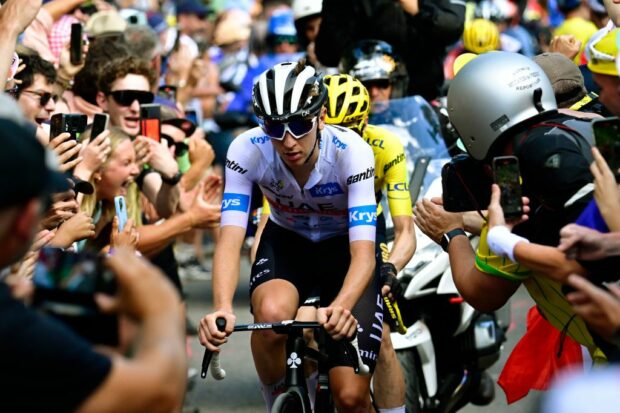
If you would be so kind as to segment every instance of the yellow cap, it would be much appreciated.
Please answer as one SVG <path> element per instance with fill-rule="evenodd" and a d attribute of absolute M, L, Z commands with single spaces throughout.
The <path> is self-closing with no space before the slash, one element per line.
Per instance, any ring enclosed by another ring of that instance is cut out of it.
<path fill-rule="evenodd" d="M 453 68 L 454 76 L 456 76 L 461 69 L 468 63 L 477 57 L 479 55 L 472 53 L 463 53 L 456 58 L 453 64 Z"/>
<path fill-rule="evenodd" d="M 588 46 L 588 54 L 589 60 L 587 66 L 591 72 L 599 74 L 614 76 L 618 76 L 618 69 L 616 63 L 616 58 L 618 55 L 618 47 L 616 39 L 619 29 L 614 29 L 598 40 L 594 39 Z"/>

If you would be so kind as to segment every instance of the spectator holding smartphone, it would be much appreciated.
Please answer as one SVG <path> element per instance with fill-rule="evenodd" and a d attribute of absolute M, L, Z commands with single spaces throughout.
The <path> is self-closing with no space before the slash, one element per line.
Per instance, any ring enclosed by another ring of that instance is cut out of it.
<path fill-rule="evenodd" d="M 116 274 L 119 292 L 116 297 L 96 297 L 103 311 L 115 311 L 136 320 L 142 339 L 135 345 L 134 358 L 129 359 L 119 355 L 112 357 L 96 351 L 93 346 L 58 322 L 36 313 L 12 297 L 8 284 L 0 282 L 0 382 L 3 390 L 2 407 L 8 411 L 59 411 L 136 412 L 171 411 L 179 405 L 184 395 L 186 376 L 184 343 L 180 302 L 172 287 L 153 266 L 121 248 L 107 263 Z M 20 260 L 30 247 L 50 194 L 68 189 L 67 179 L 55 170 L 55 166 L 49 163 L 50 157 L 29 129 L 6 119 L 0 119 L 0 145 L 12 151 L 2 151 L 0 205 L 0 267 L 6 267 Z M 23 174 L 15 174 L 15 170 L 28 171 Z"/>

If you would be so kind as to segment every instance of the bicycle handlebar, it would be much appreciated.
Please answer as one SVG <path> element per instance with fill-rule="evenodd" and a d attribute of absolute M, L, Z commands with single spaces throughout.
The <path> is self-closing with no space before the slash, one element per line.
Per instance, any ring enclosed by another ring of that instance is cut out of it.
<path fill-rule="evenodd" d="M 290 320 L 272 323 L 256 323 L 237 325 L 232 330 L 236 332 L 242 331 L 265 330 L 272 330 L 279 334 L 287 334 L 294 329 L 319 328 L 323 326 L 317 322 L 310 322 Z M 217 380 L 223 380 L 226 376 L 226 372 L 221 366 L 219 358 L 219 352 L 215 352 L 205 349 L 202 365 L 201 377 L 205 380 L 210 363 L 212 367 L 211 372 L 212 377 Z M 352 347 L 356 356 L 355 360 L 351 360 L 356 374 L 363 375 L 368 375 L 371 369 L 363 362 L 360 353 L 356 334 L 348 343 Z M 217 317 L 216 322 L 219 331 L 224 331 L 226 323 L 224 317 Z"/>

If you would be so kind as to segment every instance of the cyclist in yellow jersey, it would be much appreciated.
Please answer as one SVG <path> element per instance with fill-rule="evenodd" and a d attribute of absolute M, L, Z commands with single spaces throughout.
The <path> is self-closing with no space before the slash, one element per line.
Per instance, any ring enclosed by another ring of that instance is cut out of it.
<path fill-rule="evenodd" d="M 384 284 L 383 290 L 384 298 L 396 296 L 401 288 L 396 279 L 396 275 L 410 260 L 416 248 L 413 220 L 412 205 L 409 191 L 404 149 L 398 136 L 381 127 L 367 124 L 370 111 L 370 98 L 367 90 L 360 81 L 348 75 L 325 76 L 324 80 L 328 90 L 326 123 L 347 127 L 357 132 L 372 148 L 375 158 L 375 179 L 374 184 L 378 207 L 377 214 L 377 238 L 375 243 L 377 250 L 377 271 Z M 384 322 L 381 348 L 373 379 L 375 401 L 380 412 L 405 413 L 405 387 L 402 372 L 390 339 L 390 326 Z M 385 219 L 379 203 L 385 191 L 387 202 L 394 225 L 395 240 L 390 252 L 387 247 L 385 231 Z M 391 316 L 384 311 L 384 319 Z M 407 329 L 401 324 L 401 328 Z"/>

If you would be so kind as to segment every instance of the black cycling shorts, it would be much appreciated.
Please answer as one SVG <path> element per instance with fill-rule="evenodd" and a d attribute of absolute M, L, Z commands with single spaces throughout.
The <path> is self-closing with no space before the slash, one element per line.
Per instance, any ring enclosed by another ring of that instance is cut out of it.
<path fill-rule="evenodd" d="M 269 220 L 261 236 L 250 278 L 250 296 L 257 286 L 272 279 L 283 279 L 292 283 L 298 290 L 300 304 L 319 290 L 321 307 L 327 306 L 335 299 L 341 288 L 350 264 L 350 253 L 348 236 L 333 237 L 319 242 L 313 242 L 296 233 L 283 228 Z M 373 372 L 379 352 L 382 332 L 383 308 L 377 276 L 369 285 L 352 312 L 358 323 L 358 340 L 361 356 Z M 349 365 L 340 350 L 340 346 L 328 337 L 326 345 L 331 366 Z"/>

